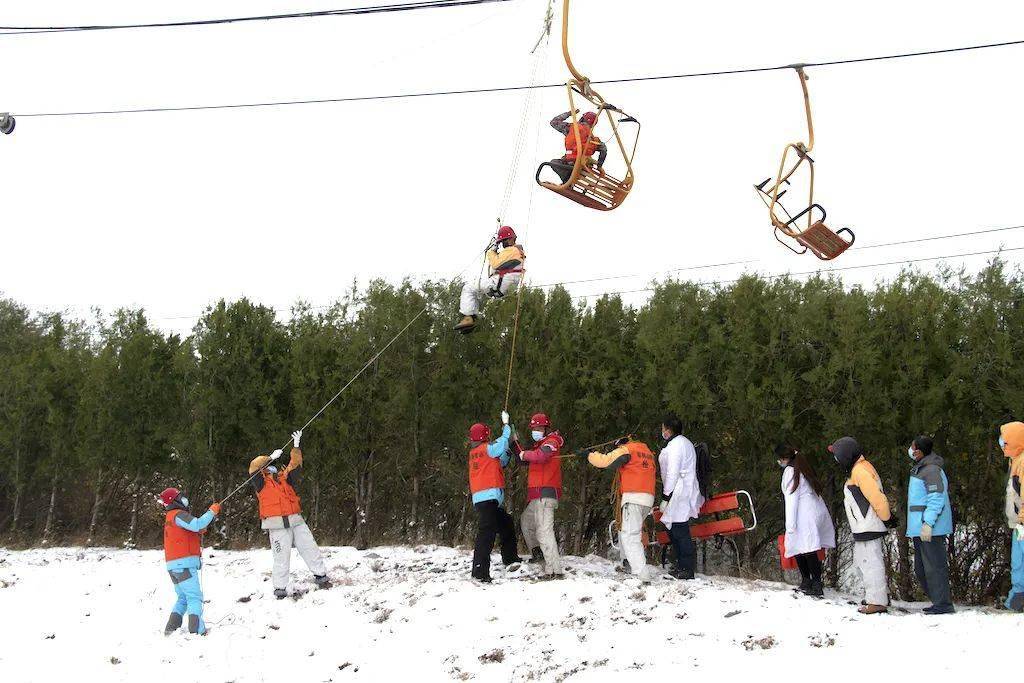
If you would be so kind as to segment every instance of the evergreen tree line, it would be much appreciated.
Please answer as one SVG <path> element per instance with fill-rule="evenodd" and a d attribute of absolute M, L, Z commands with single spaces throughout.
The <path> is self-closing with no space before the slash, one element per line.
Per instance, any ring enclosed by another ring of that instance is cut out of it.
<path fill-rule="evenodd" d="M 289 322 L 251 301 L 220 302 L 206 310 L 188 338 L 161 333 L 140 310 L 122 310 L 95 323 L 32 312 L 10 300 L 0 301 L 0 529 L 12 546 L 81 543 L 151 547 L 160 543 L 162 523 L 152 497 L 167 485 L 182 488 L 200 511 L 246 479 L 249 459 L 277 448 L 417 313 L 427 310 L 304 434 L 303 512 L 322 543 L 466 543 L 476 530 L 466 477 L 466 432 L 471 423 L 484 420 L 497 431 L 505 394 L 515 300 L 492 304 L 478 331 L 466 338 L 452 333 L 459 282 L 373 283 L 325 308 L 297 305 Z M 957 599 L 987 603 L 1008 590 L 1009 534 L 1002 510 L 1006 463 L 996 443 L 1000 423 L 1024 416 L 1024 284 L 998 260 L 978 274 L 907 272 L 874 288 L 846 287 L 836 279 L 743 278 L 725 287 L 673 281 L 658 284 L 649 301 L 637 309 L 610 295 L 584 305 L 559 288 L 523 292 L 509 410 L 523 435 L 532 412 L 546 411 L 572 451 L 631 431 L 654 447 L 664 413 L 677 412 L 690 439 L 710 444 L 715 490 L 747 489 L 757 504 L 759 527 L 737 541 L 742 571 L 778 579 L 777 536 L 784 528 L 779 469 L 771 451 L 780 440 L 801 448 L 818 471 L 837 527 L 845 529 L 842 489 L 845 478 L 825 450 L 840 435 L 856 436 L 877 468 L 900 519 L 906 520 L 907 447 L 915 434 L 931 434 L 946 461 L 957 528 L 951 547 L 951 582 Z M 604 552 L 611 518 L 611 477 L 575 456 L 564 458 L 565 492 L 556 524 L 563 553 Z M 230 500 L 205 543 L 225 548 L 264 544 L 252 493 L 244 491 Z M 905 538 L 892 534 L 888 543 L 894 596 L 913 597 L 911 552 Z M 842 546 L 826 562 L 832 583 L 843 581 L 852 550 L 841 531 Z M 525 471 L 509 472 L 510 510 L 517 515 L 524 503 Z"/>

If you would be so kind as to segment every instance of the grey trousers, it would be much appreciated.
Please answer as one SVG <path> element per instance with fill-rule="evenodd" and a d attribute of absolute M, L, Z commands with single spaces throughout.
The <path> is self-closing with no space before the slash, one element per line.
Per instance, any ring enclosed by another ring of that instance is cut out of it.
<path fill-rule="evenodd" d="M 934 607 L 943 610 L 952 610 L 953 606 L 950 591 L 946 535 L 932 537 L 932 541 L 924 542 L 918 537 L 913 537 L 914 551 L 914 563 L 915 573 L 922 588 L 932 602 Z"/>
<path fill-rule="evenodd" d="M 553 498 L 543 498 L 530 501 L 521 516 L 521 525 L 525 541 L 530 549 L 541 548 L 545 561 L 547 574 L 562 574 L 563 571 L 554 530 L 555 512 L 558 506 L 558 500 Z"/>
<path fill-rule="evenodd" d="M 272 582 L 274 589 L 287 589 L 290 571 L 291 552 L 293 547 L 297 550 L 300 556 L 315 576 L 321 576 L 326 575 L 326 568 L 320 551 L 307 524 L 294 527 L 268 530 L 273 558 Z"/>
<path fill-rule="evenodd" d="M 887 606 L 888 602 L 887 582 L 883 551 L 883 542 L 882 537 L 867 541 L 854 541 L 854 565 L 861 577 L 864 588 L 864 599 L 869 604 Z"/>
<path fill-rule="evenodd" d="M 653 508 L 633 503 L 624 503 L 622 509 L 622 525 L 619 537 L 619 541 L 623 556 L 628 560 L 632 574 L 647 580 L 649 573 L 641 534 L 644 520 Z"/>

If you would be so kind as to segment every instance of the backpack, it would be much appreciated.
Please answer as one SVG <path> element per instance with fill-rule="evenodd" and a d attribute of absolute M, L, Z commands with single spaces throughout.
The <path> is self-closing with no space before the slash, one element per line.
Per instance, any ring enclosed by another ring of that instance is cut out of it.
<path fill-rule="evenodd" d="M 695 445 L 696 459 L 696 475 L 700 494 L 706 500 L 711 499 L 712 459 L 708 445 L 702 442 Z"/>

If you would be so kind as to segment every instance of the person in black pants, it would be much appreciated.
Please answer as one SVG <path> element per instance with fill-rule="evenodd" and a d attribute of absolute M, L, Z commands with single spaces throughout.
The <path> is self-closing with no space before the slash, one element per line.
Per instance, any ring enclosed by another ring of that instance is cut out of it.
<path fill-rule="evenodd" d="M 478 531 L 475 542 L 472 571 L 472 577 L 483 583 L 491 583 L 490 568 L 490 556 L 496 537 L 500 536 L 502 561 L 507 566 L 520 562 L 514 523 L 504 507 L 504 494 L 505 482 L 503 468 L 509 464 L 510 458 L 509 446 L 512 433 L 507 412 L 502 411 L 503 428 L 501 436 L 494 443 L 489 443 L 490 428 L 481 423 L 474 424 L 469 431 L 470 446 L 468 463 L 469 479 L 473 503 L 479 517 Z"/>

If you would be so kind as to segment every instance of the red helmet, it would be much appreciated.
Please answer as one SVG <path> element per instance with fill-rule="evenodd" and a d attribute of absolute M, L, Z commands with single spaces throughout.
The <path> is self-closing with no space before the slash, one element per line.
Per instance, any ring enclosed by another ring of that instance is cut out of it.
<path fill-rule="evenodd" d="M 477 442 L 481 442 L 489 440 L 490 434 L 490 428 L 486 425 L 482 423 L 476 423 L 469 428 L 469 440 Z"/>
<path fill-rule="evenodd" d="M 595 112 L 587 112 L 582 115 L 580 120 L 585 124 L 591 127 L 593 127 L 597 121 L 599 115 Z"/>
<path fill-rule="evenodd" d="M 550 427 L 550 421 L 547 415 L 543 413 L 537 413 L 531 418 L 530 425 L 531 428 L 538 427 L 543 427 L 547 428 Z"/>
<path fill-rule="evenodd" d="M 158 497 L 158 502 L 165 507 L 167 507 L 173 503 L 175 499 L 179 498 L 180 493 L 178 489 L 171 487 L 172 488 L 167 488 L 160 493 Z"/>
<path fill-rule="evenodd" d="M 497 232 L 496 239 L 498 242 L 502 242 L 506 240 L 517 240 L 517 235 L 511 226 L 501 226 Z"/>

